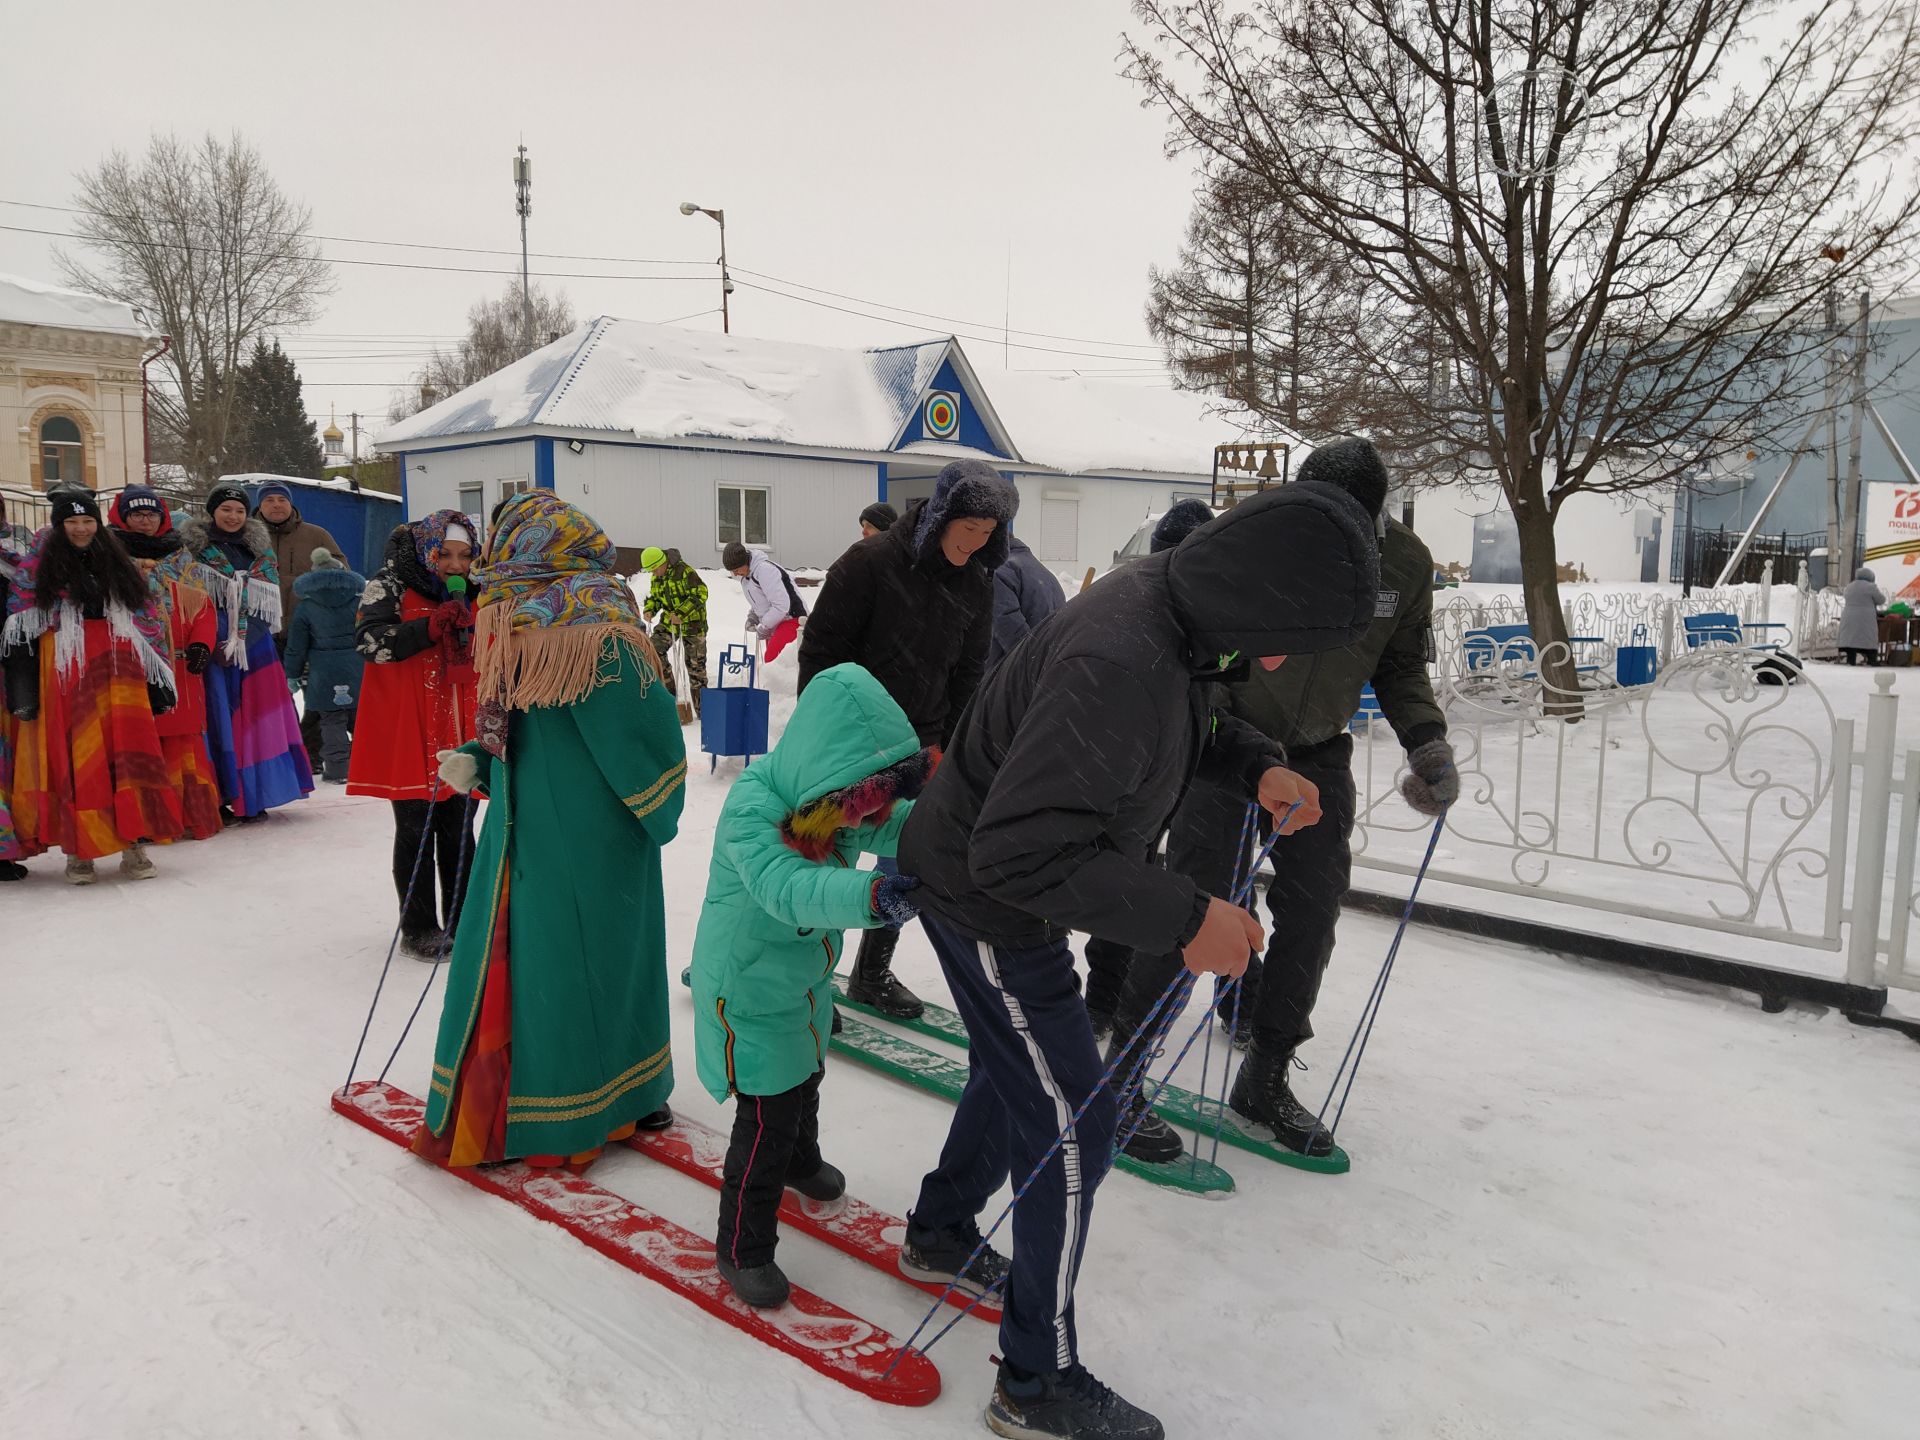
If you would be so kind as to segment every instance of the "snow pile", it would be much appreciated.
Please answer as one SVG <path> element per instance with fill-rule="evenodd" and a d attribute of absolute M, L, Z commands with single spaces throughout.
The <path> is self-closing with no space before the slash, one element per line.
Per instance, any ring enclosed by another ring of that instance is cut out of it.
<path fill-rule="evenodd" d="M 128 303 L 0 272 L 0 321 L 119 334 L 145 338 L 153 332 L 141 321 L 134 307 Z"/>

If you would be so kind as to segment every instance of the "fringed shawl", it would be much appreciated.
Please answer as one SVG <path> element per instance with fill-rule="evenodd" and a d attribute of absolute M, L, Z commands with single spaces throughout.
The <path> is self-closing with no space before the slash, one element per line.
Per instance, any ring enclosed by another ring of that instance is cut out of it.
<path fill-rule="evenodd" d="M 181 528 L 184 547 L 160 562 L 153 575 L 203 591 L 220 606 L 227 619 L 227 636 L 222 655 L 226 663 L 243 670 L 248 668 L 246 616 L 251 615 L 277 631 L 284 620 L 277 565 L 269 533 L 261 522 L 252 518 L 237 536 L 254 558 L 246 573 L 239 573 L 217 543 L 209 520 L 196 517 Z"/>
<path fill-rule="evenodd" d="M 9 547 L 0 547 L 0 566 L 5 566 L 9 587 L 4 627 L 0 629 L 0 654 L 15 648 L 31 648 L 50 632 L 55 636 L 56 672 L 66 680 L 79 677 L 85 662 L 85 618 L 81 607 L 64 596 L 51 597 L 52 604 L 42 603 L 35 581 L 48 531 L 42 530 L 31 553 L 23 554 Z M 176 693 L 166 617 L 151 601 L 137 613 L 116 600 L 108 599 L 103 606 L 104 617 L 115 639 L 128 645 L 140 658 L 147 680 L 172 695 Z"/>
<path fill-rule="evenodd" d="M 571 705 L 615 677 L 614 644 L 624 645 L 641 663 L 643 686 L 660 673 L 660 661 L 645 632 L 631 588 L 615 571 L 617 548 L 591 517 L 549 492 L 537 491 L 516 495 L 498 512 L 483 562 L 473 571 L 479 594 L 474 631 L 482 712 Z M 503 728 L 482 718 L 482 737 L 493 750 Z"/>

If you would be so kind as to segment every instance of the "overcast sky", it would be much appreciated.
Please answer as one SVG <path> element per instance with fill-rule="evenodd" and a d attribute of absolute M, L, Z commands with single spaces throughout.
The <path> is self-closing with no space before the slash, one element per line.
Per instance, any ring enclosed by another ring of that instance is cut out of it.
<path fill-rule="evenodd" d="M 74 174 L 116 147 L 140 151 L 152 132 L 242 131 L 326 236 L 518 250 L 510 157 L 524 139 L 535 162 L 532 250 L 656 261 L 713 261 L 719 249 L 712 221 L 678 214 L 682 199 L 727 211 L 736 334 L 830 343 L 896 343 L 926 332 L 999 335 L 1011 277 L 1012 326 L 1068 339 L 1015 334 L 1014 368 L 1074 368 L 1160 385 L 1141 317 L 1147 266 L 1174 257 L 1192 190 L 1190 166 L 1163 158 L 1163 124 L 1118 72 L 1126 0 L 980 0 L 952 9 L 879 0 L 735 0 L 727 5 L 564 0 L 544 5 L 343 0 L 325 6 L 103 0 L 87 7 L 83 34 L 66 6 L 7 6 L 8 83 L 0 89 L 0 202 L 72 203 Z M 311 409 L 379 415 L 431 339 L 456 335 L 471 300 L 505 285 L 507 276 L 341 264 L 324 318 L 288 345 L 300 359 Z M 578 312 L 667 321 L 718 305 L 717 271 L 684 264 L 535 261 L 534 271 L 672 277 L 560 279 Z M 517 258 L 326 243 L 329 258 L 517 271 Z M 53 281 L 52 239 L 0 229 L 0 270 Z M 755 290 L 751 271 L 853 297 L 811 296 L 857 316 Z M 60 230 L 72 217 L 3 203 L 0 225 Z M 886 323 L 873 302 L 954 318 Z M 1002 364 L 998 340 L 966 342 L 976 365 Z M 686 323 L 718 328 L 717 313 Z"/>

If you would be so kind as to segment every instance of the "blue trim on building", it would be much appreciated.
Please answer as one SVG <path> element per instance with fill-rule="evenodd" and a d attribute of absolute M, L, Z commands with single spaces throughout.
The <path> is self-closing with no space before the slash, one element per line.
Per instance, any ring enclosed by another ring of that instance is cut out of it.
<path fill-rule="evenodd" d="M 400 486 L 400 497 L 403 519 L 410 516 L 408 491 L 407 470 L 408 454 L 404 451 L 395 452 Z"/>
<path fill-rule="evenodd" d="M 881 462 L 876 465 L 877 475 L 877 499 L 883 503 L 887 501 L 889 485 L 889 468 L 887 463 Z"/>
<path fill-rule="evenodd" d="M 981 416 L 980 399 L 963 382 L 950 357 L 943 362 L 923 394 L 915 401 L 915 407 L 895 448 L 900 448 L 917 441 L 942 441 L 961 444 L 1004 459 L 1011 458 L 995 440 Z M 927 434 L 925 420 L 928 395 L 937 391 L 957 395 L 959 411 L 957 433 L 940 436 Z"/>
<path fill-rule="evenodd" d="M 552 491 L 555 484 L 555 469 L 554 440 L 549 437 L 536 437 L 534 441 L 534 488 Z"/>

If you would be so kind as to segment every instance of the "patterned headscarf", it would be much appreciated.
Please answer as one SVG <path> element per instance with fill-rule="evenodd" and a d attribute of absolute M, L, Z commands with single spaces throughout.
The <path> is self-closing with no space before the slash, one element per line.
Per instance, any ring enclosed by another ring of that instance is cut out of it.
<path fill-rule="evenodd" d="M 431 571 L 433 567 L 433 556 L 442 546 L 450 526 L 459 525 L 467 531 L 470 541 L 477 528 L 471 517 L 460 510 L 442 508 L 409 525 L 414 538 L 417 555 L 422 565 Z"/>
<path fill-rule="evenodd" d="M 476 622 L 482 740 L 496 753 L 504 753 L 504 710 L 573 704 L 614 676 L 601 662 L 611 642 L 623 643 L 642 660 L 643 680 L 660 673 L 658 657 L 645 634 L 633 593 L 614 568 L 618 551 L 601 527 L 582 511 L 545 490 L 513 496 L 495 515 L 494 529 L 473 578 L 479 589 Z"/>

